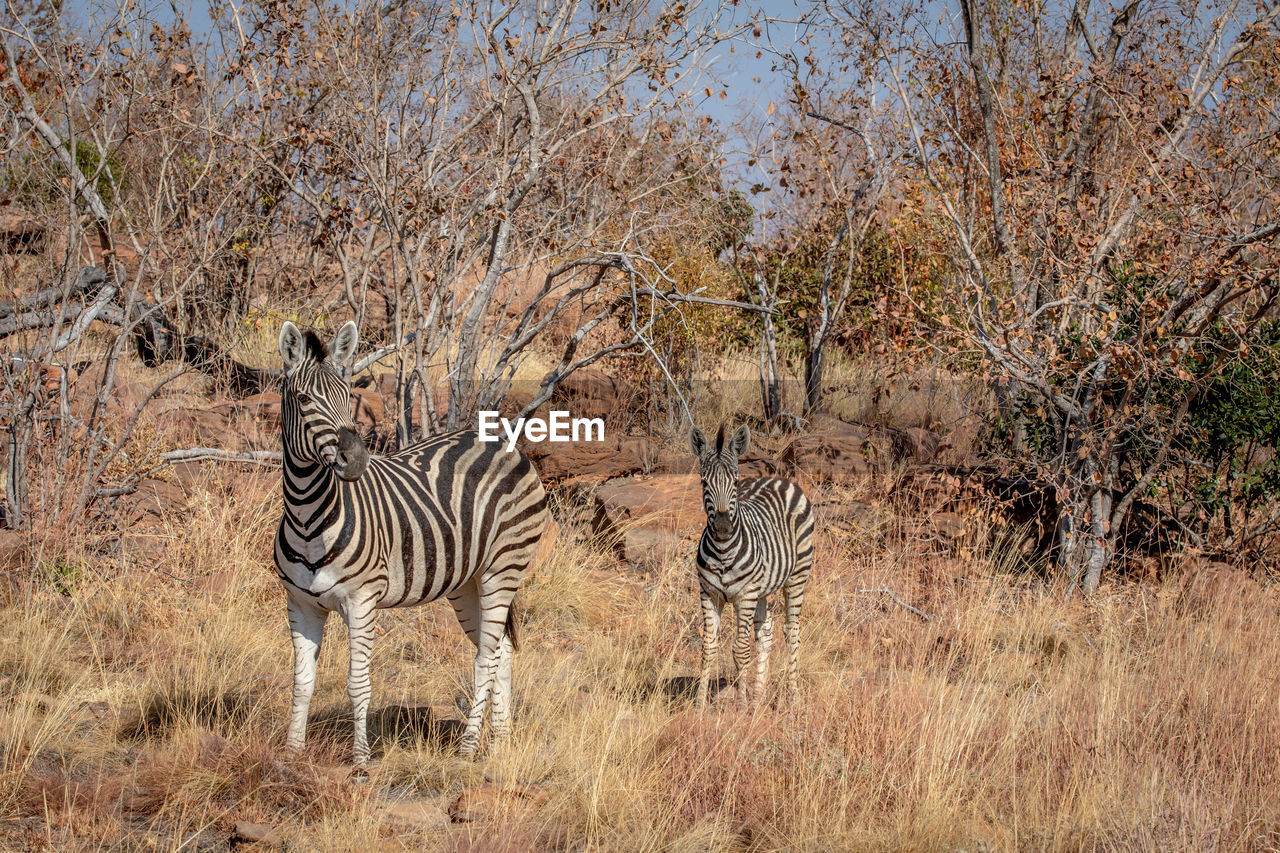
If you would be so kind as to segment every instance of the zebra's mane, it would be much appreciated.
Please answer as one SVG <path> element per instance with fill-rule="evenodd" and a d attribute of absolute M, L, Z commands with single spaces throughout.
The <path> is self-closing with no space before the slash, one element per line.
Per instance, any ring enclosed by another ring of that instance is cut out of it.
<path fill-rule="evenodd" d="M 720 423 L 716 440 L 716 454 L 719 455 L 723 450 L 725 442 L 725 427 L 723 423 Z"/>
<path fill-rule="evenodd" d="M 318 363 L 323 362 L 328 356 L 328 351 L 326 345 L 318 335 L 312 330 L 306 330 L 304 337 L 307 349 L 312 359 Z"/>

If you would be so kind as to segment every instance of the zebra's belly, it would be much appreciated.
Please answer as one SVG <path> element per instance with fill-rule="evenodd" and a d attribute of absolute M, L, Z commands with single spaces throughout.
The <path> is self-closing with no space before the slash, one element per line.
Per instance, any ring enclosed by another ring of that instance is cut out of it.
<path fill-rule="evenodd" d="M 487 548 L 483 545 L 473 553 L 463 543 L 463 533 L 451 529 L 447 537 L 426 537 L 398 531 L 387 547 L 386 565 L 387 587 L 377 606 L 382 609 L 407 607 L 435 600 L 453 593 L 473 577 L 477 568 L 487 557 Z"/>

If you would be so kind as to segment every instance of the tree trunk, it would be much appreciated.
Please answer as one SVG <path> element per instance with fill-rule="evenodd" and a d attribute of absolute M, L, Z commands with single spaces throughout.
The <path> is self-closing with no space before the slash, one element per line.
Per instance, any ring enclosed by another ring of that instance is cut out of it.
<path fill-rule="evenodd" d="M 823 342 L 820 338 L 817 342 L 811 342 L 806 355 L 805 376 L 805 390 L 806 394 L 805 415 L 808 419 L 822 412 L 823 395 L 822 390 L 824 363 Z"/>
<path fill-rule="evenodd" d="M 497 288 L 505 261 L 511 233 L 510 220 L 504 215 L 496 227 L 484 278 L 477 287 L 459 333 L 458 355 L 451 375 L 447 428 L 451 430 L 460 429 L 463 421 L 463 409 L 475 408 L 476 371 L 483 340 L 483 323 Z"/>
<path fill-rule="evenodd" d="M 779 366 L 775 331 L 772 314 L 762 311 L 761 370 L 762 402 L 766 421 L 771 422 L 779 416 L 782 410 Z M 761 308 L 772 309 L 775 303 L 774 294 L 770 293 L 763 276 L 758 270 L 754 276 Z"/>
<path fill-rule="evenodd" d="M 1110 517 L 1111 495 L 1099 487 L 1090 498 L 1090 512 L 1091 518 L 1090 531 L 1085 550 L 1085 574 L 1082 589 L 1084 595 L 1090 596 L 1099 588 L 1102 571 L 1108 562 L 1110 537 L 1108 536 L 1107 521 Z"/>
<path fill-rule="evenodd" d="M 35 394 L 33 389 L 25 395 L 20 405 L 13 411 L 9 432 L 9 456 L 6 471 L 8 506 L 5 520 L 9 529 L 18 530 L 27 528 L 29 510 L 27 465 L 32 429 L 32 414 L 34 410 Z"/>

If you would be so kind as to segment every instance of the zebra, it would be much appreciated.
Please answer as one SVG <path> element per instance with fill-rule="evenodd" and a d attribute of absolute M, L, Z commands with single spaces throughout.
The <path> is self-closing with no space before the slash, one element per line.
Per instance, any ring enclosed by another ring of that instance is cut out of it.
<path fill-rule="evenodd" d="M 282 416 L 284 512 L 275 538 L 276 571 L 286 593 L 294 657 L 294 681 L 286 747 L 296 751 L 303 747 L 323 630 L 330 612 L 338 611 L 348 627 L 350 658 L 347 688 L 354 719 L 354 763 L 364 767 L 369 759 L 366 723 L 370 694 L 369 662 L 376 611 L 448 598 L 467 637 L 475 646 L 474 691 L 459 749 L 465 758 L 474 756 L 488 710 L 496 743 L 504 742 L 510 730 L 511 669 L 516 637 L 511 605 L 548 519 L 546 492 L 533 466 L 521 452 L 504 452 L 498 443 L 482 442 L 474 431 L 439 435 L 385 456 L 370 453 L 354 429 L 348 384 L 341 371 L 356 349 L 358 334 L 355 323 L 347 322 L 328 346 L 314 333 L 284 322 L 278 345 L 284 364 Z"/>
<path fill-rule="evenodd" d="M 767 597 L 781 588 L 786 606 L 784 632 L 788 647 L 787 686 L 789 699 L 796 697 L 800 637 L 799 618 L 813 557 L 814 521 L 810 502 L 798 485 L 782 478 L 755 478 L 738 481 L 738 459 L 750 446 L 749 426 L 741 425 L 726 443 L 725 427 L 721 424 L 713 447 L 703 432 L 695 426 L 691 434 L 691 447 L 699 460 L 704 506 L 708 520 L 701 538 L 696 559 L 704 630 L 701 672 L 696 695 L 697 708 L 705 707 L 712 673 L 717 661 L 719 624 L 725 601 L 732 603 L 736 611 L 737 633 L 733 648 L 736 681 L 741 682 L 750 656 L 751 628 L 755 627 L 757 668 L 754 690 L 746 694 L 752 707 L 763 698 L 772 636 L 772 621 L 768 612 Z"/>

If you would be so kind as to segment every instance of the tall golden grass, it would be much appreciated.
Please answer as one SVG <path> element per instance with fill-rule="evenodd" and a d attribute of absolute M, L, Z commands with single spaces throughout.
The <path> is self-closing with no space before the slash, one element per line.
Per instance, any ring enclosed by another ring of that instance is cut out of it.
<path fill-rule="evenodd" d="M 46 580 L 11 584 L 0 614 L 0 843 L 11 849 L 196 849 L 228 836 L 236 819 L 274 824 L 294 849 L 904 850 L 1273 849 L 1280 844 L 1280 618 L 1275 591 L 1233 571 L 1186 573 L 1159 585 L 1111 586 L 1089 602 L 1063 600 L 1061 588 L 1008 573 L 998 548 L 963 567 L 928 554 L 924 546 L 868 534 L 863 542 L 825 529 L 806 605 L 801 704 L 745 712 L 725 692 L 705 714 L 694 711 L 687 691 L 697 670 L 696 592 L 689 557 L 681 555 L 646 576 L 632 576 L 583 532 L 567 527 L 522 591 L 522 649 L 517 658 L 517 729 L 510 746 L 472 764 L 457 761 L 450 740 L 469 673 L 470 649 L 444 605 L 385 614 L 374 653 L 374 766 L 366 783 L 347 773 L 350 739 L 344 687 L 345 637 L 335 619 L 323 655 L 310 747 L 298 758 L 281 751 L 291 668 L 282 600 L 270 566 L 277 474 L 238 478 L 234 500 L 214 475 L 192 494 L 186 523 L 173 527 L 159 571 L 85 567 L 59 591 Z M 407 797 L 444 806 L 463 789 L 486 781 L 541 792 L 538 798 L 499 800 L 496 821 L 410 825 L 392 816 L 390 805 Z M 926 623 L 879 592 L 884 584 L 931 616 Z"/>
<path fill-rule="evenodd" d="M 961 556 L 935 554 L 935 542 L 911 534 L 914 509 L 884 502 L 852 525 L 823 517 L 803 621 L 801 703 L 747 712 L 725 690 L 705 713 L 694 711 L 690 694 L 700 655 L 692 553 L 678 553 L 642 574 L 623 566 L 563 502 L 565 521 L 520 593 L 521 650 L 516 659 L 516 729 L 510 745 L 470 764 L 456 759 L 457 698 L 469 688 L 472 652 L 447 605 L 384 613 L 373 655 L 372 767 L 366 781 L 350 774 L 351 736 L 345 687 L 346 637 L 336 617 L 328 628 L 307 751 L 291 757 L 282 748 L 292 669 L 283 600 L 271 563 L 271 542 L 280 509 L 278 471 L 247 473 L 214 468 L 189 486 L 187 505 L 147 531 L 124 531 L 120 555 L 104 557 L 60 530 L 0 587 L 0 848 L 61 850 L 224 848 L 237 820 L 271 824 L 291 850 L 1266 850 L 1280 848 L 1280 594 L 1241 572 L 1187 562 L 1158 583 L 1111 585 L 1088 601 L 1064 599 L 1064 588 L 1014 570 L 1018 561 L 994 531 L 974 531 Z M 461 791 L 484 785 L 501 790 L 492 819 L 452 824 L 444 810 Z M 902 426 L 949 413 L 928 387 L 902 394 L 887 417 Z M 873 494 L 839 489 L 812 496 L 825 512 Z M 701 413 L 709 425 L 750 401 L 719 402 Z M 884 587 L 931 617 L 926 622 L 882 592 Z M 408 801 L 428 819 L 408 821 L 395 810 Z M 782 656 L 777 638 L 772 685 L 777 693 Z M 868 405 L 852 380 L 849 405 Z"/>

